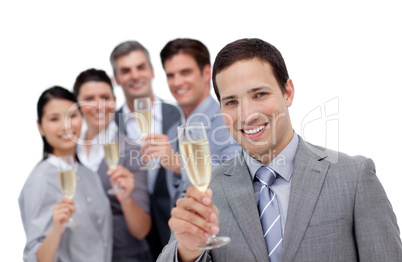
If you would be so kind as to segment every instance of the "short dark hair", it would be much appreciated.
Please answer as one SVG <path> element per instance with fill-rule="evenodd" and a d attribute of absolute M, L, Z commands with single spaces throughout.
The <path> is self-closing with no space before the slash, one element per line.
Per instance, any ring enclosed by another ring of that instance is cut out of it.
<path fill-rule="evenodd" d="M 228 44 L 218 53 L 213 66 L 212 75 L 213 85 L 215 93 L 220 102 L 220 96 L 216 81 L 216 75 L 233 64 L 241 60 L 249 60 L 256 58 L 263 62 L 267 62 L 271 67 L 273 73 L 281 89 L 283 94 L 286 90 L 286 83 L 289 77 L 285 62 L 280 52 L 272 45 L 258 38 L 244 38 Z"/>
<path fill-rule="evenodd" d="M 106 73 L 105 71 L 92 68 L 82 72 L 78 75 L 76 79 L 73 88 L 74 94 L 77 98 L 78 97 L 81 87 L 85 83 L 94 81 L 97 82 L 103 82 L 109 85 L 111 89 L 113 95 L 114 95 L 113 86 L 110 78 Z"/>
<path fill-rule="evenodd" d="M 76 97 L 71 92 L 64 88 L 59 86 L 53 86 L 53 87 L 46 89 L 41 95 L 38 100 L 37 105 L 37 113 L 38 123 L 40 124 L 42 123 L 42 119 L 44 112 L 44 108 L 51 100 L 56 99 L 62 99 L 70 101 L 74 103 L 77 103 Z M 46 139 L 42 135 L 43 145 L 44 145 L 43 152 L 43 159 L 46 159 L 49 155 L 53 153 L 53 147 L 48 143 Z"/>
<path fill-rule="evenodd" d="M 207 48 L 203 43 L 199 41 L 194 39 L 184 38 L 177 38 L 177 39 L 169 41 L 161 51 L 160 54 L 163 69 L 165 61 L 171 59 L 175 55 L 182 53 L 192 56 L 195 60 L 201 72 L 206 65 L 210 65 L 210 56 L 209 52 Z"/>
<path fill-rule="evenodd" d="M 147 59 L 150 66 L 151 67 L 153 66 L 152 65 L 149 52 L 148 51 L 142 44 L 137 41 L 127 41 L 121 43 L 114 48 L 110 56 L 110 62 L 112 66 L 114 74 L 115 72 L 116 74 L 116 67 L 115 69 L 116 61 L 119 57 L 127 55 L 132 52 L 135 51 L 142 51 L 145 55 Z"/>

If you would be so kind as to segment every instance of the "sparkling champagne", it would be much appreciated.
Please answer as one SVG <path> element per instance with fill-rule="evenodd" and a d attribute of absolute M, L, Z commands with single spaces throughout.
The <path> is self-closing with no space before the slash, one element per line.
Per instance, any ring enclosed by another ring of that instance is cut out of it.
<path fill-rule="evenodd" d="M 144 117 L 139 117 L 137 121 L 138 121 L 138 125 L 141 131 L 143 136 L 147 136 L 151 131 L 151 120 L 152 122 L 151 110 L 147 110 L 149 111 L 138 111 L 137 113 Z"/>
<path fill-rule="evenodd" d="M 104 144 L 104 146 L 105 160 L 109 168 L 113 168 L 112 169 L 117 167 L 119 160 L 119 147 L 118 143 L 111 143 L 109 144 Z"/>
<path fill-rule="evenodd" d="M 72 170 L 59 171 L 59 178 L 61 189 L 63 193 L 64 197 L 71 199 L 72 199 L 75 193 L 76 187 L 76 173 L 74 169 L 70 169 Z"/>
<path fill-rule="evenodd" d="M 210 153 L 209 144 L 207 139 L 204 139 L 191 142 L 179 142 L 180 150 L 181 154 L 183 154 L 183 159 L 186 172 L 188 177 L 193 185 L 199 190 L 203 192 L 207 189 L 211 179 L 211 168 Z"/>

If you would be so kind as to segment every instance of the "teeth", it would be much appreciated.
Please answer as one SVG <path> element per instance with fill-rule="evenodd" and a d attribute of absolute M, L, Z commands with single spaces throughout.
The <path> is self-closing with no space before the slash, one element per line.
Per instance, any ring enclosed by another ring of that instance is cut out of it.
<path fill-rule="evenodd" d="M 179 90 L 178 89 L 177 94 L 183 94 L 187 92 L 188 91 L 184 89 L 183 90 Z"/>
<path fill-rule="evenodd" d="M 258 128 L 255 128 L 251 130 L 245 130 L 243 131 L 247 134 L 254 134 L 262 130 L 265 126 L 266 125 L 263 125 Z"/>
<path fill-rule="evenodd" d="M 142 86 L 143 84 L 143 82 L 142 81 L 138 81 L 138 82 L 131 83 L 131 87 L 136 88 L 138 88 Z"/>
<path fill-rule="evenodd" d="M 62 136 L 63 139 L 72 137 L 73 135 L 73 133 L 70 133 Z"/>

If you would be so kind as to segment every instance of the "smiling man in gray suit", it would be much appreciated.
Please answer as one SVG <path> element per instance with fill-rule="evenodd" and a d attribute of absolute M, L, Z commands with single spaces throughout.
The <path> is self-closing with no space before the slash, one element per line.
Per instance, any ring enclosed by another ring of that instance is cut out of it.
<path fill-rule="evenodd" d="M 242 39 L 226 45 L 218 54 L 213 69 L 214 88 L 225 116 L 225 122 L 231 134 L 243 148 L 243 154 L 215 169 L 209 189 L 203 194 L 193 187 L 187 188 L 185 197 L 178 200 L 169 224 L 174 235 L 157 261 L 262 261 L 280 262 L 301 261 L 402 261 L 402 248 L 399 229 L 390 203 L 376 175 L 373 161 L 361 156 L 353 157 L 309 144 L 296 134 L 292 127 L 288 110 L 294 99 L 294 86 L 288 75 L 285 63 L 279 51 L 268 43 L 259 39 Z M 231 238 L 231 244 L 207 251 L 196 250 L 196 243 L 218 233 Z M 274 182 L 265 180 L 264 173 L 273 178 Z"/>

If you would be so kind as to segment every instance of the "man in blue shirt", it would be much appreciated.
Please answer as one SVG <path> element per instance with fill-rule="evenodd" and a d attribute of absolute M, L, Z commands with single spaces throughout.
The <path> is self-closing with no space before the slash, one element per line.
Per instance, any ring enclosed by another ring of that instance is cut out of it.
<path fill-rule="evenodd" d="M 193 122 L 201 122 L 205 125 L 211 153 L 211 159 L 213 168 L 224 162 L 232 158 L 241 152 L 241 148 L 237 143 L 230 135 L 225 125 L 218 102 L 210 94 L 211 67 L 209 51 L 205 45 L 199 41 L 194 39 L 182 39 L 178 38 L 167 43 L 160 53 L 162 64 L 164 68 L 171 93 L 184 113 L 184 120 L 186 124 Z M 148 138 L 146 143 L 142 146 L 142 153 L 159 158 L 161 164 L 165 169 L 169 170 L 173 180 L 172 189 L 176 193 L 176 197 L 172 199 L 172 207 L 182 190 L 182 184 L 187 180 L 179 153 L 177 138 L 177 128 L 180 124 L 184 124 L 182 118 L 174 123 L 166 135 L 155 135 Z"/>
<path fill-rule="evenodd" d="M 171 126 L 166 135 L 162 134 L 154 134 L 148 138 L 142 148 L 142 154 L 161 159 L 160 163 L 166 170 L 166 176 L 167 184 L 171 198 L 171 209 L 182 192 L 182 187 L 187 178 L 183 168 L 183 162 L 179 155 L 179 150 L 177 138 L 177 127 L 185 121 L 186 123 L 197 122 L 201 122 L 205 125 L 211 153 L 211 159 L 213 168 L 230 159 L 241 152 L 241 148 L 237 143 L 230 135 L 225 125 L 218 102 L 210 94 L 211 67 L 209 51 L 204 44 L 197 40 L 191 39 L 176 39 L 167 43 L 161 52 L 161 56 L 162 64 L 166 73 L 168 84 L 171 92 L 183 112 L 185 119 L 178 120 Z"/>

